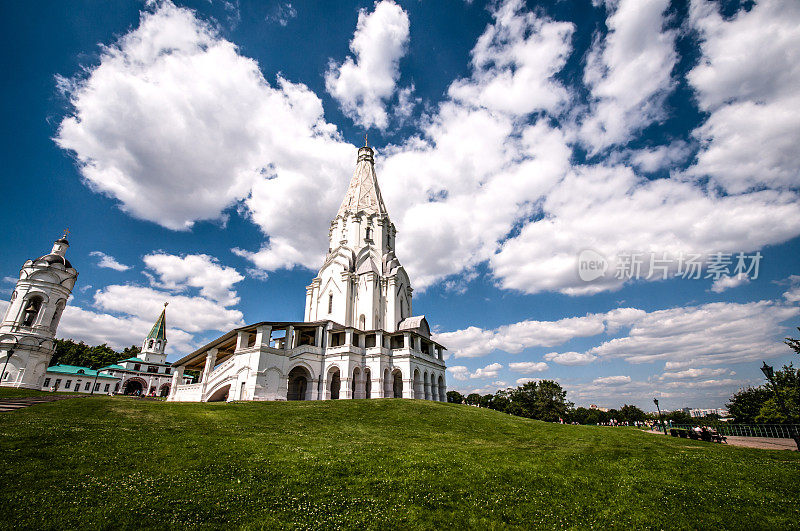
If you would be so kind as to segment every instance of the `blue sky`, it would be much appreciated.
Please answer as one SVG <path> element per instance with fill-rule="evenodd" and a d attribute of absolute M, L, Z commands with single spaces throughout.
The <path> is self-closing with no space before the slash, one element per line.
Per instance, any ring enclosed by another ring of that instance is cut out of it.
<path fill-rule="evenodd" d="M 672 1 L 544 2 L 233 2 L 204 0 L 193 2 L 83 2 L 5 3 L 2 7 L 2 177 L 4 194 L 2 271 L 8 294 L 23 260 L 43 254 L 66 226 L 71 230 L 69 257 L 81 275 L 58 335 L 120 347 L 141 341 L 167 299 L 171 360 L 233 327 L 263 320 L 301 320 L 305 291 L 325 253 L 328 226 L 344 193 L 365 131 L 375 149 L 379 181 L 398 235 L 398 254 L 415 285 L 414 313 L 425 314 L 449 352 L 448 387 L 486 392 L 534 378 L 557 378 L 578 405 L 650 407 L 655 395 L 668 407 L 719 407 L 739 387 L 759 382 L 762 358 L 777 366 L 793 359 L 780 340 L 799 326 L 800 168 L 795 149 L 800 141 L 800 6 L 791 0 L 756 3 Z M 589 248 L 606 262 L 605 276 L 587 282 L 578 275 L 578 255 Z M 642 258 L 642 278 L 615 278 L 626 254 Z M 732 254 L 727 276 L 704 278 L 714 253 Z M 738 252 L 749 259 L 760 252 L 759 275 L 733 275 Z M 700 279 L 681 278 L 678 262 L 695 254 L 704 269 Z M 667 278 L 646 277 L 650 256 L 663 259 Z"/>

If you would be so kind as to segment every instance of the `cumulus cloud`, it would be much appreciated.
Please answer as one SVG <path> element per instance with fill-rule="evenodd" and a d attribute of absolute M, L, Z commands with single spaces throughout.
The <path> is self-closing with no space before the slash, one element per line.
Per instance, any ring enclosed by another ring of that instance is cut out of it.
<path fill-rule="evenodd" d="M 571 50 L 570 40 L 574 31 L 573 23 L 555 22 L 525 9 L 522 0 L 509 0 L 496 5 L 492 12 L 494 22 L 487 27 L 471 52 L 473 72 L 470 78 L 455 81 L 447 92 L 453 100 L 468 106 L 478 105 L 494 112 L 502 112 L 514 115 L 526 115 L 538 110 L 557 111 L 568 99 L 568 92 L 554 77 L 563 67 Z"/>
<path fill-rule="evenodd" d="M 585 352 L 581 353 L 572 351 L 573 352 L 566 352 L 562 353 L 552 352 L 544 355 L 544 359 L 562 365 L 572 366 L 587 365 L 596 359 L 596 356 Z"/>
<path fill-rule="evenodd" d="M 664 101 L 674 87 L 671 72 L 677 60 L 675 48 L 675 31 L 664 29 L 669 0 L 622 0 L 618 2 L 605 2 L 609 15 L 606 21 L 608 32 L 604 39 L 596 39 L 589 52 L 584 73 L 584 82 L 590 91 L 590 112 L 582 122 L 581 139 L 596 152 L 614 144 L 625 143 L 637 132 L 653 122 L 665 117 Z"/>
<path fill-rule="evenodd" d="M 599 377 L 594 379 L 593 382 L 594 384 L 613 385 L 617 385 L 631 382 L 631 376 L 619 375 L 617 376 L 613 376 Z"/>
<path fill-rule="evenodd" d="M 223 304 L 199 296 L 179 295 L 147 287 L 128 285 L 111 285 L 98 290 L 94 296 L 94 305 L 100 309 L 107 311 L 125 313 L 153 323 L 163 308 L 163 302 L 169 302 L 169 321 L 174 326 L 191 333 L 201 332 L 209 330 L 226 331 L 244 324 L 242 311 L 226 308 Z"/>
<path fill-rule="evenodd" d="M 484 378 L 495 378 L 499 375 L 499 370 L 503 368 L 503 365 L 499 363 L 493 363 L 481 368 L 479 368 L 474 372 L 469 375 L 471 379 Z"/>
<path fill-rule="evenodd" d="M 621 358 L 631 363 L 644 363 L 663 360 L 667 369 L 717 365 L 761 360 L 785 354 L 785 345 L 781 342 L 782 322 L 800 314 L 800 309 L 768 301 L 741 304 L 737 303 L 712 303 L 699 306 L 682 307 L 651 312 L 632 325 L 629 336 L 612 339 L 586 352 L 600 358 Z"/>
<path fill-rule="evenodd" d="M 514 362 L 509 364 L 509 369 L 518 372 L 525 374 L 529 374 L 538 372 L 542 372 L 548 369 L 548 365 L 543 362 Z"/>
<path fill-rule="evenodd" d="M 468 380 L 470 375 L 469 370 L 466 366 L 451 366 L 447 367 L 447 371 L 451 374 L 452 378 L 458 381 L 464 381 Z"/>
<path fill-rule="evenodd" d="M 795 188 L 800 184 L 800 167 L 796 155 L 796 147 L 800 142 L 800 92 L 796 89 L 800 83 L 800 4 L 793 0 L 779 0 L 757 3 L 748 9 L 741 7 L 733 16 L 723 18 L 716 3 L 700 0 L 691 2 L 691 24 L 699 35 L 701 55 L 697 65 L 686 76 L 695 91 L 701 109 L 711 115 L 694 133 L 702 145 L 696 164 L 689 172 L 697 177 L 710 176 L 730 193 L 740 193 L 754 187 Z"/>
<path fill-rule="evenodd" d="M 749 283 L 750 277 L 744 274 L 741 274 L 733 276 L 724 275 L 714 281 L 710 290 L 715 293 L 720 293 L 728 289 Z"/>
<path fill-rule="evenodd" d="M 143 260 L 154 276 L 152 277 L 154 286 L 174 291 L 184 291 L 190 287 L 199 288 L 202 296 L 221 303 L 225 306 L 236 305 L 240 300 L 232 286 L 245 278 L 233 268 L 220 264 L 218 259 L 204 254 L 179 256 L 162 253 L 154 253 L 145 256 Z"/>
<path fill-rule="evenodd" d="M 783 296 L 788 302 L 796 302 L 800 301 L 800 276 L 796 275 L 789 276 L 790 288 L 784 293 Z"/>
<path fill-rule="evenodd" d="M 274 87 L 265 80 L 255 61 L 240 55 L 235 45 L 219 36 L 215 27 L 197 18 L 192 11 L 163 1 L 152 11 L 143 11 L 139 26 L 114 43 L 102 47 L 98 66 L 87 69 L 84 76 L 60 82 L 69 96 L 72 112 L 62 120 L 55 138 L 58 145 L 74 154 L 84 179 L 91 188 L 119 200 L 121 208 L 132 215 L 177 230 L 188 229 L 198 220 L 218 219 L 225 208 L 247 197 L 257 183 L 267 180 L 292 180 L 295 174 L 285 176 L 286 168 L 317 177 L 321 189 L 332 174 L 341 177 L 335 162 L 338 156 L 353 153 L 339 138 L 336 128 L 324 122 L 321 100 L 306 87 L 278 77 Z M 304 186 L 281 184 L 282 191 L 291 193 Z M 250 205 L 255 216 L 259 205 Z M 345 182 L 336 187 L 343 193 Z"/>
<path fill-rule="evenodd" d="M 387 101 L 394 95 L 399 74 L 399 61 L 405 53 L 409 38 L 409 15 L 392 0 L 383 0 L 375 3 L 373 12 L 360 9 L 356 29 L 349 47 L 355 57 L 349 55 L 341 65 L 331 61 L 325 76 L 326 89 L 340 104 L 344 113 L 360 126 L 384 129 L 388 126 L 389 118 L 386 108 Z M 406 95 L 402 106 L 408 106 L 409 93 Z"/>
<path fill-rule="evenodd" d="M 659 380 L 691 380 L 731 374 L 735 374 L 730 369 L 724 368 L 719 368 L 715 369 L 711 368 L 694 368 L 675 372 L 666 371 L 659 376 Z"/>
<path fill-rule="evenodd" d="M 89 254 L 100 259 L 97 265 L 102 268 L 109 268 L 118 271 L 126 271 L 132 268 L 131 267 L 120 263 L 112 256 L 106 254 L 100 251 L 93 251 L 89 253 Z"/>
<path fill-rule="evenodd" d="M 635 167 L 641 171 L 648 173 L 652 173 L 665 169 L 673 169 L 675 165 L 682 163 L 690 156 L 691 150 L 690 145 L 683 141 L 676 141 L 666 145 L 659 146 L 652 148 L 644 148 L 636 150 L 631 150 L 627 152 L 627 160 Z"/>
<path fill-rule="evenodd" d="M 446 345 L 456 358 L 468 358 L 484 356 L 495 350 L 500 350 L 511 353 L 517 353 L 527 348 L 539 346 L 549 347 L 562 344 L 574 338 L 594 336 L 629 324 L 646 314 L 642 311 L 630 308 L 622 308 L 610 311 L 604 314 L 591 314 L 581 317 L 566 318 L 554 321 L 542 321 L 528 320 L 501 326 L 491 330 L 487 330 L 472 326 L 458 331 L 435 334 L 436 341 Z"/>

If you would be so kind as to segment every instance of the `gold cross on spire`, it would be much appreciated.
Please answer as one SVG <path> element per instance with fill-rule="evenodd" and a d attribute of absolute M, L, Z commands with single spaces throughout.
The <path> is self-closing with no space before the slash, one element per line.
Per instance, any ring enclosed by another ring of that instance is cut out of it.
<path fill-rule="evenodd" d="M 169 302 L 164 302 L 164 308 L 166 308 L 168 306 Z"/>

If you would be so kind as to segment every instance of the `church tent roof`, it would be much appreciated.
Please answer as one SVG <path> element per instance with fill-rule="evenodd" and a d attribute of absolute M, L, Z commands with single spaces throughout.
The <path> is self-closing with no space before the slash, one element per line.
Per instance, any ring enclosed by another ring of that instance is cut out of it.
<path fill-rule="evenodd" d="M 149 339 L 153 339 L 166 340 L 166 319 L 165 315 L 166 307 L 165 303 L 165 307 L 162 311 L 158 319 L 152 328 L 150 332 L 147 337 Z"/>
<path fill-rule="evenodd" d="M 361 211 L 370 214 L 388 215 L 387 210 L 381 195 L 374 167 L 373 152 L 371 148 L 365 146 L 359 149 L 356 169 L 351 180 L 346 194 L 337 215 L 342 217 L 347 212 L 355 213 Z"/>

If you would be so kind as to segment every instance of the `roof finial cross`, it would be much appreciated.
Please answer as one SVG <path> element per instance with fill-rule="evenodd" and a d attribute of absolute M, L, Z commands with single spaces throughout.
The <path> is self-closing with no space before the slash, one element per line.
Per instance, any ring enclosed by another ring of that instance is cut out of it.
<path fill-rule="evenodd" d="M 368 144 L 368 133 L 365 133 L 365 146 L 363 147 L 369 147 Z"/>
<path fill-rule="evenodd" d="M 69 228 L 66 228 L 64 231 L 62 238 L 66 239 L 67 236 L 70 232 Z"/>
<path fill-rule="evenodd" d="M 164 302 L 164 308 L 166 308 L 168 306 L 169 302 Z"/>

